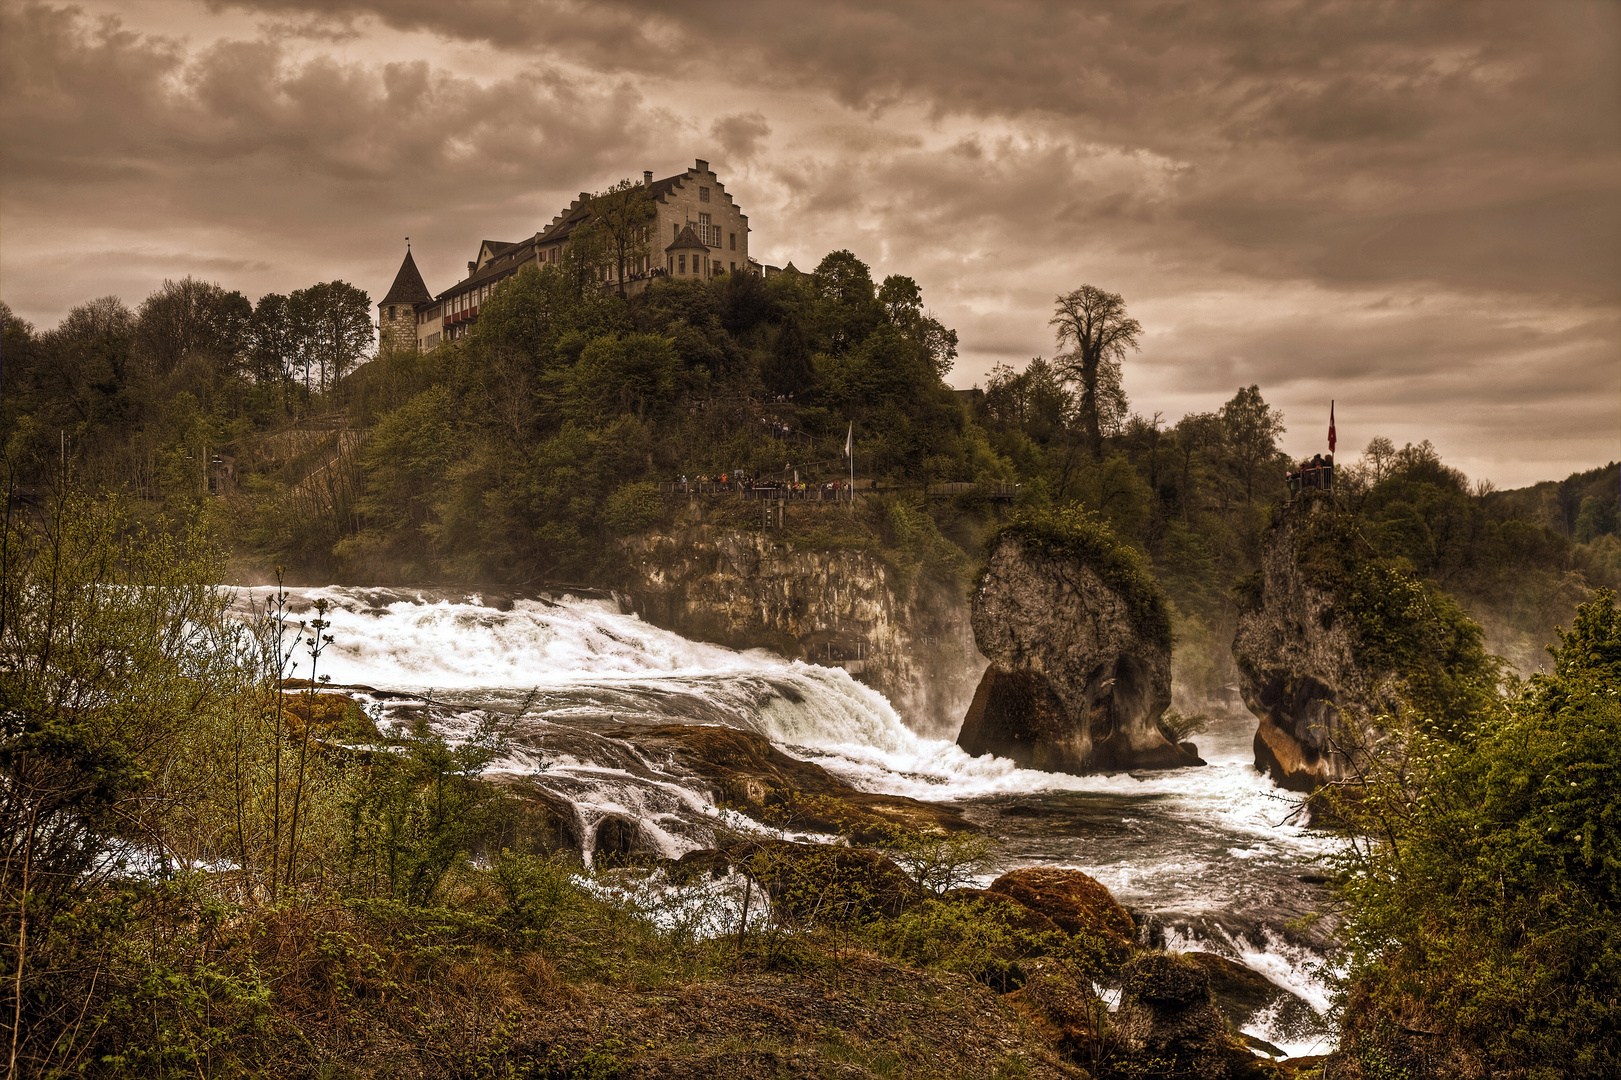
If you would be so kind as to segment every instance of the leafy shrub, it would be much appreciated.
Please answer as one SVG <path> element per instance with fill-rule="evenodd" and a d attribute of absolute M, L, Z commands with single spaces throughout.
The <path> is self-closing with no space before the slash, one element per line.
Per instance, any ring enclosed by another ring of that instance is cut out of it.
<path fill-rule="evenodd" d="M 1537 676 L 1503 713 L 1479 718 L 1469 739 L 1452 742 L 1418 729 L 1404 747 L 1402 759 L 1373 780 L 1358 803 L 1345 807 L 1367 838 L 1343 855 L 1341 895 L 1347 906 L 1346 1046 L 1353 1054 L 1397 1068 L 1430 1068 L 1433 1038 L 1412 1031 L 1438 1033 L 1452 1051 L 1482 1062 L 1493 1075 L 1600 1077 L 1621 1074 L 1621 822 L 1614 794 L 1621 783 L 1621 624 L 1612 595 L 1605 591 L 1580 609 L 1571 632 L 1562 632 L 1551 675 Z"/>
<path fill-rule="evenodd" d="M 975 899 L 964 904 L 930 900 L 896 918 L 875 925 L 868 930 L 873 941 L 888 956 L 914 966 L 963 973 L 1000 991 L 1015 989 L 1024 979 L 1018 959 L 1064 951 L 1064 935 L 1052 932 L 1034 933 L 1008 919 L 1010 904 Z"/>
<path fill-rule="evenodd" d="M 517 931 L 546 931 L 557 920 L 578 905 L 581 890 L 572 878 L 579 869 L 572 853 L 548 857 L 515 854 L 503 851 L 493 866 L 493 876 L 504 903 L 500 918 L 503 924 Z"/>
<path fill-rule="evenodd" d="M 622 485 L 608 497 L 604 510 L 603 521 L 613 532 L 622 535 L 638 532 L 647 528 L 659 521 L 663 515 L 664 506 L 656 485 L 650 482 L 634 482 Z"/>

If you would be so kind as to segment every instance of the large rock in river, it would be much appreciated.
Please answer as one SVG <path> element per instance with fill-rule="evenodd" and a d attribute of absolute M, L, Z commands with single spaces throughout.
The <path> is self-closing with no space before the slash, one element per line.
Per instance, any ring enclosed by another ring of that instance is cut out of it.
<path fill-rule="evenodd" d="M 1360 739 L 1361 718 L 1395 706 L 1394 683 L 1359 660 L 1351 620 L 1345 618 L 1334 589 L 1300 560 L 1303 528 L 1310 514 L 1334 512 L 1318 501 L 1286 507 L 1264 539 L 1259 577 L 1242 600 L 1233 649 L 1244 702 L 1259 720 L 1254 742 L 1256 768 L 1287 789 L 1306 791 L 1347 776 L 1350 763 L 1337 748 L 1345 746 L 1354 726 Z"/>
<path fill-rule="evenodd" d="M 1130 550 L 1117 542 L 1107 528 L 1073 511 L 1045 517 L 1016 519 L 992 539 L 986 567 L 972 597 L 971 621 L 977 646 L 989 661 L 957 741 L 970 754 L 994 753 L 1030 767 L 1053 771 L 1090 772 L 1202 765 L 1196 755 L 1168 740 L 1156 723 L 1170 704 L 1170 628 L 1164 595 Z"/>
<path fill-rule="evenodd" d="M 1391 727 L 1382 717 L 1401 717 L 1410 706 L 1438 723 L 1467 712 L 1496 685 L 1496 662 L 1483 651 L 1481 630 L 1448 595 L 1381 557 L 1362 535 L 1354 515 L 1325 496 L 1306 495 L 1284 509 L 1263 540 L 1260 573 L 1243 589 L 1233 650 L 1242 697 L 1259 722 L 1254 741 L 1257 768 L 1288 789 L 1307 791 L 1356 776 L 1348 754 L 1373 748 L 1387 738 Z"/>

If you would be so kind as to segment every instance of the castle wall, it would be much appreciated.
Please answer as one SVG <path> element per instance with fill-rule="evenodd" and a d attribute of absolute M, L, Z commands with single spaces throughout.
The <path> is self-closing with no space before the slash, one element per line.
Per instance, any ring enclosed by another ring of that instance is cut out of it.
<path fill-rule="evenodd" d="M 379 345 L 382 350 L 395 349 L 415 350 L 418 346 L 418 331 L 414 304 L 381 304 L 379 308 Z"/>
<path fill-rule="evenodd" d="M 686 277 L 708 276 L 737 269 L 746 270 L 748 259 L 748 220 L 705 162 L 699 162 L 704 168 L 690 168 L 663 199 L 656 203 L 657 217 L 653 239 L 649 246 L 654 265 L 668 267 L 664 249 L 672 243 L 683 226 L 690 224 L 709 248 L 707 265 L 701 265 L 695 273 L 689 262 Z M 708 216 L 708 237 L 699 227 L 704 215 Z M 701 198 L 707 187 L 708 201 Z"/>

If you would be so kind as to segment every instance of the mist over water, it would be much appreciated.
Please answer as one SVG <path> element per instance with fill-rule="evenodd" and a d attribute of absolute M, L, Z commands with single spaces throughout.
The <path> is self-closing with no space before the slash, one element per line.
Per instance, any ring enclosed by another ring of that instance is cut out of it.
<path fill-rule="evenodd" d="M 331 587 L 289 591 L 292 622 L 313 617 L 314 602 L 325 599 L 331 637 L 317 670 L 337 685 L 369 687 L 384 725 L 424 715 L 448 738 L 462 737 L 490 714 L 523 714 L 510 722 L 512 752 L 495 769 L 526 774 L 573 804 L 588 855 L 597 824 L 609 816 L 633 819 L 667 857 L 712 844 L 715 810 L 707 784 L 613 736 L 621 724 L 718 724 L 759 732 L 789 754 L 816 762 L 861 790 L 959 804 L 969 820 L 1001 841 L 996 871 L 1042 863 L 1081 868 L 1158 928 L 1172 948 L 1209 950 L 1243 962 L 1311 1007 L 1260 1019 L 1247 1030 L 1297 1054 L 1317 1047 L 1328 992 L 1314 969 L 1324 958 L 1325 938 L 1297 925 L 1321 899 L 1319 857 L 1333 850 L 1332 838 L 1289 823 L 1293 801 L 1252 768 L 1253 722 L 1231 717 L 1198 738 L 1206 768 L 1086 777 L 1029 770 L 994 756 L 971 757 L 950 741 L 917 735 L 884 697 L 841 670 L 787 660 L 763 650 L 741 652 L 691 641 L 621 613 L 615 601 L 540 596 L 491 598 L 469 593 Z M 238 594 L 238 608 L 264 604 L 274 590 L 252 589 Z M 307 656 L 293 675 L 309 676 Z"/>

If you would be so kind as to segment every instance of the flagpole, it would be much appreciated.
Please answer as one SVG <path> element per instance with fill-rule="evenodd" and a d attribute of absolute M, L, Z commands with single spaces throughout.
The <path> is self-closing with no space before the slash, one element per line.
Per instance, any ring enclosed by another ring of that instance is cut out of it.
<path fill-rule="evenodd" d="M 849 462 L 849 500 L 853 512 L 854 489 L 853 482 L 853 420 L 851 420 L 847 432 L 847 442 L 846 451 Z"/>

